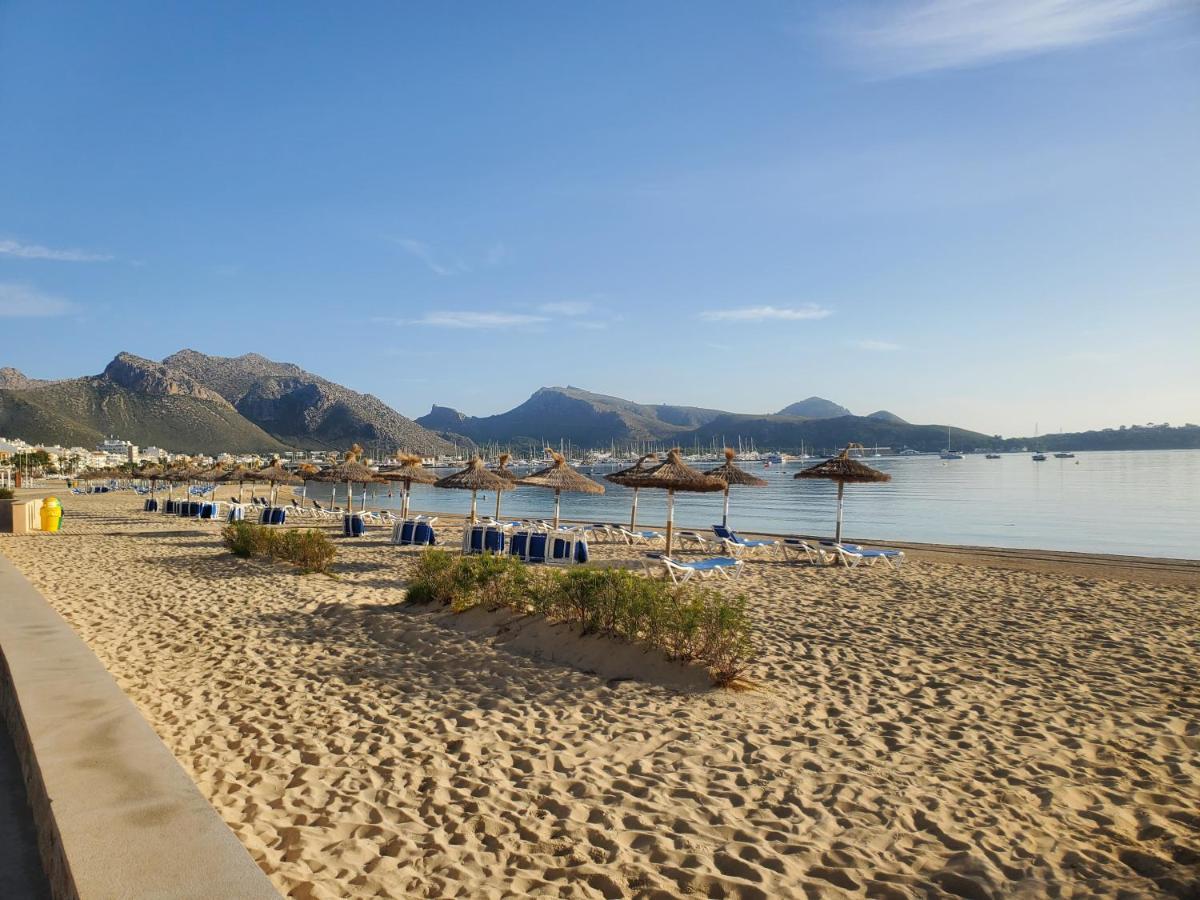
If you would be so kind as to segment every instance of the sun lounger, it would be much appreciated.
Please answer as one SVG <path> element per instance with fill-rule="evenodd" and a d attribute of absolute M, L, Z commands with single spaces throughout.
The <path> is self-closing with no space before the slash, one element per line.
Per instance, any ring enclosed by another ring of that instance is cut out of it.
<path fill-rule="evenodd" d="M 682 531 L 677 533 L 681 548 L 690 545 L 696 545 L 701 551 L 706 550 L 710 542 L 707 538 L 700 533 L 695 531 Z"/>
<path fill-rule="evenodd" d="M 725 549 L 736 556 L 740 556 L 744 552 L 756 553 L 763 550 L 777 552 L 782 544 L 778 541 L 748 540 L 739 536 L 736 532 L 722 525 L 711 526 L 717 539 L 721 541 Z"/>
<path fill-rule="evenodd" d="M 878 562 L 882 562 L 890 568 L 899 569 L 903 561 L 905 555 L 903 551 L 891 549 L 869 548 L 854 544 L 831 542 L 827 543 L 823 542 L 823 546 L 831 548 L 841 563 L 849 569 L 865 563 L 869 568 Z"/>
<path fill-rule="evenodd" d="M 503 529 L 497 525 L 472 525 L 468 523 L 464 528 L 462 544 L 462 553 L 470 555 L 475 555 L 487 553 L 503 553 L 505 544 L 505 535 Z"/>
<path fill-rule="evenodd" d="M 739 577 L 745 566 L 744 560 L 728 557 L 716 557 L 693 561 L 681 562 L 659 554 L 648 554 L 643 564 L 649 574 L 653 574 L 655 567 L 662 566 L 674 584 L 683 584 L 695 577 L 706 579 L 713 577 L 721 577 L 733 580 Z"/>
<path fill-rule="evenodd" d="M 436 544 L 436 534 L 431 526 L 436 519 L 426 519 L 418 516 L 418 518 L 397 522 L 393 527 L 391 538 L 391 544 L 402 546 L 432 546 Z"/>
<path fill-rule="evenodd" d="M 632 531 L 623 527 L 618 527 L 618 533 L 625 539 L 626 543 L 631 545 L 638 544 L 649 544 L 650 542 L 664 539 L 663 534 L 657 531 L 647 530 Z"/>
<path fill-rule="evenodd" d="M 804 559 L 816 565 L 825 565 L 838 561 L 835 554 L 818 545 L 812 544 L 802 538 L 786 537 L 782 540 L 781 549 L 785 560 L 790 559 L 794 553 L 798 559 Z"/>

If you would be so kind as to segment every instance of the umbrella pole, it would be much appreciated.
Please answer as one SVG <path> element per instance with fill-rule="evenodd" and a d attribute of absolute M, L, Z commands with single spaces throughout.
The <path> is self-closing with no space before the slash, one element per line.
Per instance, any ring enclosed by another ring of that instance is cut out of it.
<path fill-rule="evenodd" d="M 331 494 L 330 507 L 331 511 L 336 509 L 336 481 L 331 484 Z"/>
<path fill-rule="evenodd" d="M 477 491 L 472 489 L 472 500 L 470 514 L 470 520 L 471 524 L 475 524 L 477 520 L 477 516 L 476 512 L 477 508 L 476 504 L 477 500 Z"/>
<path fill-rule="evenodd" d="M 351 515 L 354 511 L 353 507 L 352 490 L 352 485 L 348 480 L 347 485 L 347 515 Z"/>
<path fill-rule="evenodd" d="M 839 480 L 838 484 L 837 505 L 837 513 L 835 541 L 840 544 L 842 537 L 843 502 L 844 482 Z"/>
<path fill-rule="evenodd" d="M 722 524 L 723 527 L 727 527 L 728 523 L 729 503 L 729 487 L 727 484 L 724 493 L 724 500 Z"/>
<path fill-rule="evenodd" d="M 668 510 L 666 532 L 666 541 L 665 556 L 669 558 L 672 550 L 673 534 L 674 529 L 673 525 L 674 509 L 674 489 L 668 490 Z"/>
<path fill-rule="evenodd" d="M 560 517 L 560 490 L 556 489 L 555 494 L 554 530 L 557 531 L 559 527 Z"/>
<path fill-rule="evenodd" d="M 630 531 L 636 531 L 636 519 L 638 503 L 639 488 L 634 487 L 633 492 L 633 498 L 630 525 Z"/>
<path fill-rule="evenodd" d="M 404 481 L 404 488 L 401 515 L 402 520 L 407 520 L 408 516 L 410 482 Z"/>
<path fill-rule="evenodd" d="M 497 490 L 496 508 L 495 517 L 499 522 L 501 507 L 501 501 L 502 491 Z"/>

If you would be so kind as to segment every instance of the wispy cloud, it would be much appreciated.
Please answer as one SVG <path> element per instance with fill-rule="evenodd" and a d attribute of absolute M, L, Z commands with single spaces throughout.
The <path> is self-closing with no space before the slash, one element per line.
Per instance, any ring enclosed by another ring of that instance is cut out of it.
<path fill-rule="evenodd" d="M 1128 34 L 1183 6 L 1186 0 L 908 0 L 866 7 L 878 14 L 864 13 L 836 28 L 858 62 L 880 75 L 897 76 L 943 69 L 965 68 L 1048 51 L 1096 43 Z"/>
<path fill-rule="evenodd" d="M 114 260 L 112 255 L 84 251 L 75 249 L 55 249 L 36 244 L 23 243 L 17 240 L 0 238 L 0 255 L 18 258 L 71 262 L 104 262 Z"/>
<path fill-rule="evenodd" d="M 15 283 L 0 283 L 0 318 L 10 318 L 54 317 L 68 315 L 78 311 L 78 306 L 67 300 L 41 292 L 27 285 Z"/>
<path fill-rule="evenodd" d="M 447 276 L 469 271 L 469 267 L 464 264 L 461 260 L 447 261 L 439 257 L 428 243 L 411 238 L 395 238 L 395 243 L 407 253 L 420 261 L 431 271 L 440 276 Z"/>
<path fill-rule="evenodd" d="M 901 345 L 897 343 L 887 341 L 871 339 L 853 340 L 848 345 L 858 350 L 877 352 L 890 352 L 902 349 Z"/>
<path fill-rule="evenodd" d="M 417 319 L 403 320 L 403 324 L 465 329 L 500 329 L 541 324 L 548 321 L 547 316 L 523 314 L 479 312 L 469 311 L 444 311 L 427 314 Z"/>
<path fill-rule="evenodd" d="M 793 321 L 822 319 L 831 315 L 833 311 L 815 304 L 806 304 L 798 307 L 777 307 L 768 305 L 705 311 L 699 314 L 699 318 L 706 321 L 749 322 L 757 322 L 773 320 Z"/>
<path fill-rule="evenodd" d="M 572 300 L 543 303 L 538 307 L 541 312 L 553 315 L 558 315 L 574 317 L 588 315 L 593 309 L 593 303 L 586 301 Z"/>

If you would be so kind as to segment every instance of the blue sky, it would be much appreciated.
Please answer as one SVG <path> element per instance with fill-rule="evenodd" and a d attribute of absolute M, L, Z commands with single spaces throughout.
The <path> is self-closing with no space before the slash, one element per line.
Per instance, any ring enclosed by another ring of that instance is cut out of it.
<path fill-rule="evenodd" d="M 184 346 L 223 356 L 258 351 L 379 396 L 412 417 L 436 402 L 481 415 L 508 409 L 542 384 L 571 384 L 640 400 L 769 412 L 816 393 L 863 413 L 886 407 L 915 422 L 945 422 L 1009 434 L 1200 418 L 1200 13 L 1187 0 L 901 0 L 865 3 L 160 4 L 4 1 L 0 15 L 0 362 L 44 378 L 98 372 L 119 349 L 158 359 Z"/>

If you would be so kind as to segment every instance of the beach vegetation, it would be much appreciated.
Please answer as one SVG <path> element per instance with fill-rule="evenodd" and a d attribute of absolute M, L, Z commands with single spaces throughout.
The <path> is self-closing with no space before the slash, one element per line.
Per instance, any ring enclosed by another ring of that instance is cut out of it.
<path fill-rule="evenodd" d="M 222 541 L 230 552 L 242 558 L 254 558 L 277 559 L 289 562 L 299 567 L 303 573 L 327 573 L 336 556 L 336 548 L 326 534 L 314 529 L 273 529 L 269 527 L 243 521 L 230 523 L 224 526 L 221 533 Z"/>
<path fill-rule="evenodd" d="M 673 660 L 704 663 L 716 685 L 730 685 L 746 672 L 754 651 L 745 597 L 730 597 L 710 588 L 650 579 L 624 569 L 534 569 L 511 557 L 490 555 L 460 557 L 432 548 L 421 555 L 407 594 L 409 603 L 446 605 L 456 613 L 479 607 L 491 610 L 503 609 L 577 627 L 582 634 L 599 635 L 654 647 Z"/>
<path fill-rule="evenodd" d="M 10 488 L 0 488 L 0 500 L 10 500 L 15 498 L 15 491 Z"/>

